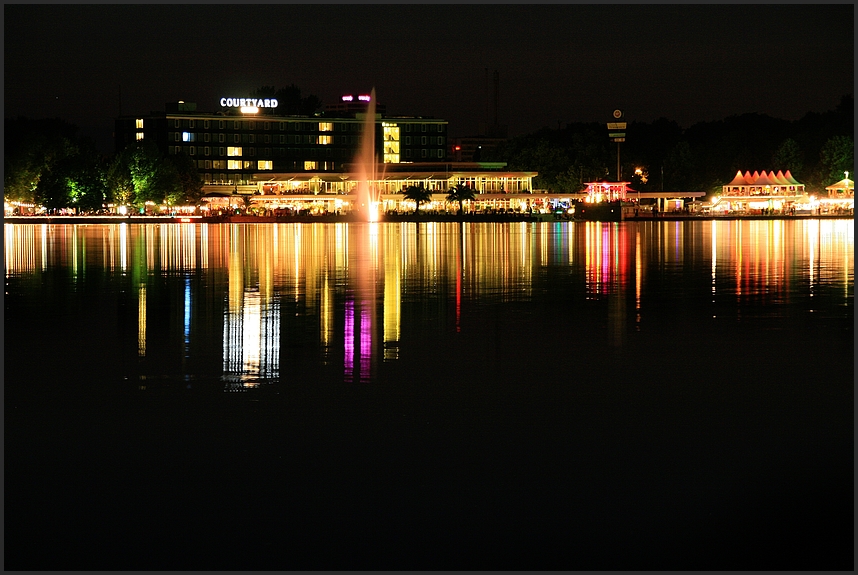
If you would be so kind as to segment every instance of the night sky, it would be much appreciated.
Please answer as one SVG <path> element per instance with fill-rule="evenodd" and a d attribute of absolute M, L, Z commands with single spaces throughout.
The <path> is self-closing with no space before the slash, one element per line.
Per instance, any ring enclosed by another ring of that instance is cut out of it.
<path fill-rule="evenodd" d="M 842 95 L 854 93 L 854 5 L 539 5 L 142 5 L 132 6 L 78 5 L 5 5 L 5 116 L 60 117 L 77 125 L 110 153 L 113 120 L 120 112 L 131 115 L 163 110 L 165 102 L 196 102 L 200 112 L 214 112 L 220 97 L 241 97 L 264 84 L 279 88 L 293 84 L 331 104 L 347 93 L 368 92 L 373 86 L 389 114 L 433 116 L 448 119 L 450 137 L 475 135 L 486 118 L 486 68 L 492 93 L 494 70 L 499 74 L 499 123 L 508 125 L 510 137 L 569 122 L 609 121 L 612 109 L 624 109 L 628 121 L 650 122 L 663 116 L 684 126 L 754 111 L 789 120 L 835 108 Z"/>

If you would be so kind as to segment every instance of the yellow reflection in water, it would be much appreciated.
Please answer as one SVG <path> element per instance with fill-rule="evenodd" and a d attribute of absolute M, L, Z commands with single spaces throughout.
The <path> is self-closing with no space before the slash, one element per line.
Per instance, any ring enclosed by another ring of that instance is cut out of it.
<path fill-rule="evenodd" d="M 404 302 L 425 307 L 420 298 L 435 298 L 449 303 L 450 318 L 438 317 L 439 330 L 449 318 L 451 329 L 465 329 L 460 319 L 469 302 L 488 299 L 506 302 L 531 300 L 540 268 L 562 265 L 575 272 L 587 300 L 607 300 L 609 339 L 614 346 L 624 344 L 627 293 L 634 273 L 635 330 L 642 328 L 647 295 L 647 273 L 655 266 L 703 265 L 711 286 L 704 288 L 712 296 L 759 297 L 761 304 L 787 297 L 796 290 L 796 282 L 809 285 L 812 294 L 822 285 L 836 285 L 848 299 L 853 288 L 854 228 L 852 220 L 809 220 L 799 221 L 740 221 L 624 223 L 558 222 L 500 224 L 448 223 L 416 224 L 169 224 L 76 226 L 4 224 L 6 276 L 34 274 L 61 267 L 80 274 L 79 282 L 97 266 L 131 276 L 138 303 L 138 354 L 145 357 L 153 341 L 147 341 L 147 298 L 154 292 L 148 278 L 154 273 L 213 271 L 207 288 L 186 283 L 186 313 L 177 316 L 188 339 L 196 335 L 189 330 L 191 302 L 201 288 L 223 297 L 223 375 L 235 390 L 281 374 L 281 303 L 294 301 L 296 312 L 311 318 L 321 349 L 318 361 L 329 364 L 342 362 L 346 379 L 368 381 L 380 362 L 399 359 L 404 322 L 409 321 Z"/>

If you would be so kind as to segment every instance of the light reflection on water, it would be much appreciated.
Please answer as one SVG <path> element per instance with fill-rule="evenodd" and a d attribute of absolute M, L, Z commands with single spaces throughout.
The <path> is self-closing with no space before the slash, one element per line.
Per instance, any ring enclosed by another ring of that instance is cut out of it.
<path fill-rule="evenodd" d="M 243 390 L 267 382 L 288 380 L 334 370 L 341 382 L 371 382 L 385 366 L 416 355 L 415 349 L 463 335 L 485 341 L 492 325 L 499 339 L 555 337 L 555 333 L 521 332 L 550 322 L 558 307 L 588 310 L 593 336 L 616 350 L 628 347 L 630 334 L 652 332 L 660 315 L 684 312 L 695 320 L 740 321 L 769 316 L 788 320 L 811 313 L 851 315 L 854 284 L 854 226 L 852 220 L 808 220 L 587 223 L 264 224 L 4 225 L 7 306 L 20 306 L 20 315 L 39 318 L 64 308 L 70 334 L 90 316 L 112 316 L 114 308 L 135 305 L 135 312 L 115 320 L 117 330 L 134 334 L 125 340 L 103 332 L 104 345 L 127 346 L 126 369 L 130 376 L 182 379 L 216 375 L 228 390 Z M 7 335 L 14 336 L 19 324 L 7 323 Z M 463 353 L 476 354 L 481 348 L 475 343 Z M 96 281 L 102 291 L 87 296 Z"/>

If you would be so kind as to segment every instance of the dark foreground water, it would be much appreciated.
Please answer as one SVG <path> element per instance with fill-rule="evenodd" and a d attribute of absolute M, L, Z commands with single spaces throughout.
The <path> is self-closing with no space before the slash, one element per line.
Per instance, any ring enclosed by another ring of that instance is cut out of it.
<path fill-rule="evenodd" d="M 54 570 L 463 569 L 853 569 L 854 225 L 853 220 L 467 224 L 5 225 L 5 568 Z"/>

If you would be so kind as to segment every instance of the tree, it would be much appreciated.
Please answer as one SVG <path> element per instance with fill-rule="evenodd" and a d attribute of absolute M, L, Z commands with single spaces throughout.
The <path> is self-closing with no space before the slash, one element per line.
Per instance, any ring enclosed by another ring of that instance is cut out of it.
<path fill-rule="evenodd" d="M 173 155 L 167 155 L 165 159 L 174 167 L 178 185 L 173 196 L 167 198 L 167 203 L 171 205 L 178 203 L 195 203 L 201 198 L 202 194 L 203 181 L 196 169 L 196 165 L 193 159 L 184 154 L 177 154 Z"/>
<path fill-rule="evenodd" d="M 820 166 L 823 183 L 828 182 L 835 182 L 844 178 L 844 171 L 854 172 L 854 142 L 852 138 L 847 136 L 835 136 L 827 141 L 823 146 L 820 154 L 821 166 Z"/>
<path fill-rule="evenodd" d="M 143 205 L 147 202 L 161 203 L 172 190 L 163 189 L 167 179 L 163 165 L 163 157 L 157 147 L 147 140 L 133 144 L 128 166 L 133 186 L 133 196 L 132 203 L 138 207 Z"/>
<path fill-rule="evenodd" d="M 475 198 L 475 191 L 467 185 L 459 183 L 450 189 L 450 193 L 446 196 L 446 200 L 450 202 L 457 202 L 459 205 L 459 214 L 463 214 L 463 205 L 464 201 L 473 201 Z"/>
<path fill-rule="evenodd" d="M 195 202 L 201 196 L 202 183 L 191 158 L 182 154 L 170 155 L 163 155 L 156 145 L 148 141 L 140 141 L 131 145 L 117 155 L 107 170 L 105 177 L 109 196 L 117 203 L 142 207 L 146 202 L 163 203 L 173 205 L 185 202 Z"/>
<path fill-rule="evenodd" d="M 38 191 L 39 181 L 51 171 L 56 163 L 78 152 L 76 140 L 77 127 L 59 119 L 46 119 L 36 120 L 20 117 L 7 120 L 5 126 L 4 181 L 4 197 L 8 200 L 34 202 L 51 190 L 55 190 L 54 182 Z"/>
<path fill-rule="evenodd" d="M 688 142 L 681 141 L 669 152 L 665 160 L 665 189 L 669 191 L 686 191 L 694 188 L 693 180 L 694 170 L 694 160 L 691 148 Z"/>
<path fill-rule="evenodd" d="M 91 142 L 86 141 L 81 143 L 78 153 L 65 159 L 58 163 L 58 169 L 62 170 L 70 206 L 74 207 L 83 212 L 88 212 L 102 209 L 107 198 L 106 169 L 102 159 Z"/>
<path fill-rule="evenodd" d="M 417 214 L 421 204 L 431 202 L 431 193 L 421 184 L 419 185 L 411 185 L 403 192 L 404 198 L 416 202 L 415 214 Z"/>
<path fill-rule="evenodd" d="M 128 205 L 132 202 L 134 190 L 134 186 L 131 177 L 129 163 L 134 148 L 130 147 L 114 156 L 107 169 L 105 177 L 107 190 L 107 197 L 117 204 L 122 205 Z"/>
<path fill-rule="evenodd" d="M 797 142 L 791 138 L 787 138 L 778 148 L 773 157 L 773 168 L 784 171 L 789 170 L 794 177 L 798 177 L 802 173 L 803 167 L 802 153 Z"/>

